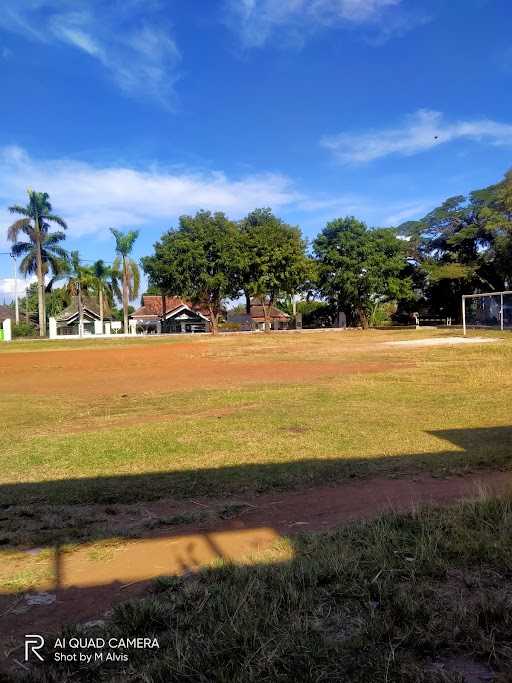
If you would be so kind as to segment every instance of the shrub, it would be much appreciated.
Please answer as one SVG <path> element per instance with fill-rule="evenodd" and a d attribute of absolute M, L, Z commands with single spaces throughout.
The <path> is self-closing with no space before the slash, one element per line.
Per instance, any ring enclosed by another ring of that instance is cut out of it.
<path fill-rule="evenodd" d="M 31 323 L 21 322 L 12 326 L 12 334 L 13 338 L 20 337 L 30 337 L 35 336 L 36 329 Z"/>
<path fill-rule="evenodd" d="M 239 331 L 242 329 L 240 323 L 230 322 L 226 322 L 218 324 L 219 331 Z"/>

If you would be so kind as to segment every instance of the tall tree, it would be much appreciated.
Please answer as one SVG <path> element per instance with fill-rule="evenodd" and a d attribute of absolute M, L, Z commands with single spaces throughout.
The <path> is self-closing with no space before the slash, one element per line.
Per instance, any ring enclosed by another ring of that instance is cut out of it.
<path fill-rule="evenodd" d="M 105 264 L 103 260 L 96 260 L 90 268 L 93 286 L 98 296 L 100 318 L 103 329 L 104 310 L 105 302 L 106 300 L 111 306 L 113 298 L 112 268 Z"/>
<path fill-rule="evenodd" d="M 394 229 L 368 229 L 364 223 L 351 216 L 330 221 L 314 241 L 313 248 L 318 261 L 318 290 L 330 302 L 336 313 L 345 312 L 348 318 L 358 323 L 364 328 L 368 327 L 368 320 L 376 303 L 412 297 L 412 284 L 409 277 L 404 277 L 404 272 L 407 266 L 405 250 L 405 243 L 397 238 Z"/>
<path fill-rule="evenodd" d="M 117 255 L 114 261 L 112 269 L 114 288 L 119 291 L 118 280 L 122 279 L 122 291 L 123 317 L 124 333 L 128 332 L 128 312 L 129 301 L 135 299 L 138 295 L 140 280 L 140 272 L 137 263 L 130 256 L 135 242 L 139 234 L 139 231 L 130 231 L 123 233 L 115 229 L 110 228 L 116 242 L 116 251 Z"/>
<path fill-rule="evenodd" d="M 241 259 L 239 234 L 236 225 L 220 212 L 199 211 L 195 216 L 180 216 L 178 228 L 169 230 L 154 247 L 154 255 L 142 259 L 143 268 L 149 276 L 151 285 L 158 287 L 160 291 L 189 299 L 194 303 L 204 305 L 209 310 L 211 332 L 216 335 L 218 328 L 218 321 L 224 300 L 228 298 L 236 298 L 240 292 Z"/>
<path fill-rule="evenodd" d="M 86 267 L 82 266 L 80 262 L 79 252 L 75 250 L 70 253 L 70 263 L 67 289 L 70 295 L 76 297 L 79 317 L 79 335 L 83 336 L 83 296 L 93 284 L 93 279 L 91 271 Z"/>
<path fill-rule="evenodd" d="M 423 291 L 425 305 L 433 311 L 457 317 L 460 311 L 460 298 L 462 294 L 478 291 L 497 291 L 503 289 L 511 271 L 509 259 L 512 231 L 512 214 L 506 209 L 508 185 L 507 176 L 502 183 L 472 192 L 467 196 L 457 196 L 449 198 L 421 219 L 403 224 L 397 230 L 408 239 L 409 252 L 416 265 Z"/>
<path fill-rule="evenodd" d="M 271 319 L 270 312 L 273 304 L 279 296 L 293 296 L 307 281 L 309 273 L 309 262 L 305 254 L 306 244 L 301 235 L 299 228 L 290 226 L 275 216 L 269 208 L 254 210 L 240 222 L 241 240 L 243 251 L 243 288 L 248 302 L 251 296 L 259 298 L 263 307 L 265 322 L 265 331 L 270 333 Z"/>
<path fill-rule="evenodd" d="M 59 216 L 54 213 L 47 193 L 28 190 L 28 196 L 29 200 L 26 206 L 14 205 L 9 207 L 10 213 L 22 216 L 8 228 L 8 239 L 14 243 L 12 249 L 13 255 L 24 256 L 19 269 L 24 274 L 35 273 L 37 277 L 38 291 L 39 332 L 41 337 L 46 336 L 45 281 L 45 277 L 50 270 L 53 274 L 62 273 L 67 254 L 59 243 L 65 239 L 65 235 L 62 231 L 50 232 L 51 223 L 55 223 L 64 229 L 68 228 L 66 222 Z M 28 237 L 27 241 L 18 241 L 21 235 Z"/>

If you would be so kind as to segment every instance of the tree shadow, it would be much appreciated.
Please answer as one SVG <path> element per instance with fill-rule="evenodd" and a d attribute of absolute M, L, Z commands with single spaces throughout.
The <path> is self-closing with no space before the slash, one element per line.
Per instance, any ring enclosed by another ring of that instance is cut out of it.
<path fill-rule="evenodd" d="M 326 458 L 309 458 L 284 462 L 248 464 L 185 470 L 60 479 L 37 482 L 21 482 L 0 484 L 0 507 L 5 510 L 15 505 L 36 505 L 132 504 L 168 497 L 184 498 L 184 491 L 193 496 L 213 496 L 234 495 L 248 491 L 261 492 L 273 490 L 284 490 L 296 487 L 334 483 L 348 479 L 370 476 L 390 476 L 415 472 L 445 473 L 474 468 L 508 467 L 512 461 L 512 425 L 499 427 L 435 430 L 427 433 L 455 446 L 460 450 L 444 450 L 372 457 Z"/>
<path fill-rule="evenodd" d="M 338 498 L 348 496 L 339 519 L 349 521 L 353 504 L 355 517 L 363 516 L 367 506 L 377 513 L 400 505 L 400 500 L 406 500 L 409 508 L 416 501 L 447 502 L 453 495 L 453 489 L 445 494 L 442 479 L 430 486 L 427 497 L 421 498 L 421 485 L 416 488 L 405 475 L 422 473 L 440 475 L 496 467 L 509 468 L 512 461 L 512 426 L 488 428 L 440 430 L 429 433 L 461 449 L 374 458 L 340 459 L 308 459 L 286 463 L 258 464 L 196 470 L 8 484 L 0 484 L 1 524 L 11 515 L 32 514 L 37 517 L 33 533 L 20 540 L 16 533 L 10 536 L 0 552 L 4 569 L 9 563 L 9 553 L 20 550 L 30 556 L 45 557 L 47 571 L 40 585 L 57 595 L 56 605 L 38 613 L 39 607 L 26 611 L 16 611 L 16 583 L 0 592 L 2 628 L 7 632 L 22 632 L 37 622 L 44 629 L 80 621 L 101 613 L 102 609 L 143 591 L 151 580 L 160 575 L 176 575 L 191 572 L 219 560 L 239 560 L 272 545 L 284 535 L 309 529 L 280 524 L 275 514 L 244 509 L 231 520 L 215 518 L 202 523 L 184 524 L 175 529 L 165 525 L 161 528 L 116 529 L 110 536 L 91 530 L 86 539 L 77 539 L 71 551 L 63 544 L 60 532 L 36 527 L 38 511 L 44 505 L 60 514 L 63 506 L 76 507 L 80 516 L 83 503 L 143 506 L 144 502 L 172 496 L 186 489 L 195 497 L 226 491 L 233 496 L 251 491 L 281 491 L 297 487 L 326 486 L 345 481 L 345 493 L 332 489 Z M 326 499 L 324 513 L 331 502 Z M 78 517 L 76 524 L 87 523 Z M 367 475 L 380 478 L 373 482 Z"/>

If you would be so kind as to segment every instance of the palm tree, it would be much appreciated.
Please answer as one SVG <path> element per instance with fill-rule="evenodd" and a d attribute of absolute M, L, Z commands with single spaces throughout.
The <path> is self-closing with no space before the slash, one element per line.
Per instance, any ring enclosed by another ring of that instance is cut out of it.
<path fill-rule="evenodd" d="M 100 315 L 101 324 L 103 330 L 104 306 L 105 299 L 111 304 L 113 297 L 113 286 L 111 280 L 113 276 L 113 272 L 112 268 L 106 265 L 103 260 L 99 260 L 94 262 L 90 270 L 94 288 L 98 295 Z"/>
<path fill-rule="evenodd" d="M 118 280 L 122 278 L 122 293 L 124 332 L 127 333 L 128 329 L 128 306 L 129 302 L 138 296 L 138 292 L 140 280 L 140 273 L 137 263 L 129 257 L 135 241 L 139 235 L 139 231 L 129 231 L 125 233 L 112 228 L 111 231 L 116 241 L 116 251 L 117 255 L 114 261 L 112 269 L 113 273 L 113 282 L 116 292 L 119 292 Z"/>
<path fill-rule="evenodd" d="M 79 335 L 83 336 L 83 295 L 93 283 L 93 279 L 90 270 L 80 264 L 79 251 L 71 251 L 70 268 L 68 271 L 69 277 L 67 287 L 67 291 L 73 296 L 77 297 L 79 320 Z"/>
<path fill-rule="evenodd" d="M 46 336 L 45 283 L 45 277 L 50 270 L 55 275 L 62 273 L 64 264 L 67 258 L 67 252 L 58 244 L 66 238 L 63 231 L 50 232 L 50 223 L 56 223 L 64 229 L 68 227 L 61 217 L 52 213 L 52 207 L 47 193 L 28 190 L 29 201 L 27 206 L 14 205 L 9 207 L 10 213 L 22 216 L 9 227 L 7 234 L 9 240 L 13 243 L 12 252 L 14 256 L 24 256 L 20 266 L 20 271 L 26 275 L 35 273 L 37 277 L 38 297 L 39 328 L 41 337 Z M 29 240 L 19 241 L 20 234 L 24 234 Z"/>

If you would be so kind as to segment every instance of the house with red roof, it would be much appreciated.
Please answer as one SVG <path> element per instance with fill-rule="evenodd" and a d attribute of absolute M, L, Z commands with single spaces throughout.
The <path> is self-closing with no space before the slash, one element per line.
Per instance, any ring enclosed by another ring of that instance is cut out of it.
<path fill-rule="evenodd" d="M 260 299 L 254 297 L 250 302 L 249 313 L 245 310 L 242 312 L 236 310 L 228 313 L 228 322 L 238 324 L 243 331 L 256 330 L 264 331 L 265 327 L 265 311 Z M 269 309 L 268 313 L 272 329 L 277 330 L 289 329 L 291 317 L 280 309 L 272 305 Z"/>
<path fill-rule="evenodd" d="M 179 297 L 166 296 L 165 300 L 161 295 L 143 295 L 142 300 L 142 305 L 130 315 L 130 319 L 137 321 L 137 327 L 149 333 L 155 333 L 159 331 L 167 333 L 197 333 L 209 331 L 209 315 L 204 307 L 196 305 Z"/>

